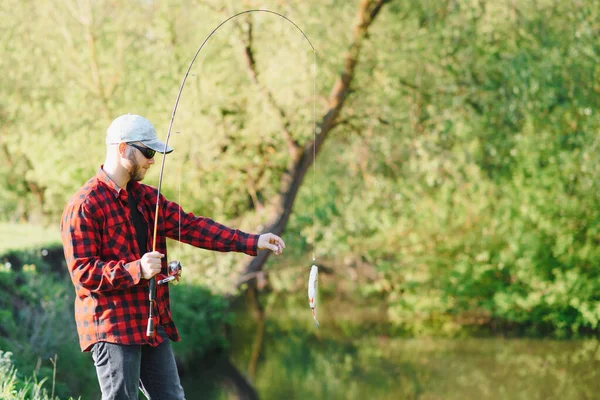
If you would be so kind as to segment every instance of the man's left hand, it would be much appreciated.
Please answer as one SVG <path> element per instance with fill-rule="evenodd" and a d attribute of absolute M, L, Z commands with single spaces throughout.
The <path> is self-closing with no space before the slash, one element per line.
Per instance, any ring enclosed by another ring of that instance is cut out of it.
<path fill-rule="evenodd" d="M 278 236 L 274 234 L 270 233 L 266 233 L 259 236 L 258 243 L 258 249 L 260 250 L 265 249 L 270 250 L 276 255 L 280 255 L 285 247 L 285 242 Z"/>

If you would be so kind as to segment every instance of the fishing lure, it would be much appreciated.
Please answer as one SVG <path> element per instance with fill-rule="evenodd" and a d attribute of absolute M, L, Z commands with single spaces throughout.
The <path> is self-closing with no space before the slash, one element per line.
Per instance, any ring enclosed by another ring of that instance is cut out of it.
<path fill-rule="evenodd" d="M 309 304 L 312 312 L 313 318 L 315 321 L 317 328 L 319 328 L 319 323 L 317 319 L 316 312 L 317 295 L 318 281 L 318 268 L 316 265 L 312 265 L 309 277 L 308 286 L 308 292 Z"/>

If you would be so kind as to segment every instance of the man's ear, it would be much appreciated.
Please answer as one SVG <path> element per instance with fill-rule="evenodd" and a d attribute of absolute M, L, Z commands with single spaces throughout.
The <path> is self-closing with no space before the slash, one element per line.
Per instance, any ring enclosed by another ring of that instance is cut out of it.
<path fill-rule="evenodd" d="M 127 149 L 127 144 L 124 142 L 122 142 L 118 144 L 118 151 L 119 155 L 123 158 L 125 158 L 126 153 Z"/>

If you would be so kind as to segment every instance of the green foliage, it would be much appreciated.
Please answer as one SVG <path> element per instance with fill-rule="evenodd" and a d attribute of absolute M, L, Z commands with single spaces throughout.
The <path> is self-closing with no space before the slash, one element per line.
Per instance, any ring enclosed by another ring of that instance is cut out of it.
<path fill-rule="evenodd" d="M 328 171 L 317 178 L 319 188 L 303 187 L 291 228 L 302 229 L 311 244 L 310 223 L 306 218 L 315 194 L 319 227 L 315 245 L 321 259 L 357 272 L 370 265 L 370 281 L 359 285 L 362 296 L 378 293 L 387 299 L 389 321 L 416 334 L 435 332 L 455 335 L 463 326 L 511 329 L 532 334 L 553 334 L 561 336 L 597 331 L 600 319 L 598 274 L 597 223 L 599 217 L 597 132 L 600 127 L 598 89 L 595 80 L 600 50 L 592 34 L 598 9 L 590 3 L 519 2 L 483 2 L 459 1 L 425 9 L 406 3 L 391 6 L 384 22 L 374 27 L 370 39 L 378 48 L 366 51 L 357 87 L 371 87 L 352 98 L 347 127 L 352 134 L 337 138 L 338 144 L 325 145 L 320 169 Z"/>
<path fill-rule="evenodd" d="M 38 381 L 37 376 L 23 378 L 18 372 L 13 364 L 11 352 L 5 352 L 0 349 L 0 398 L 4 400 L 59 400 L 59 397 L 53 397 L 52 392 L 48 393 L 48 388 L 54 382 L 47 382 L 47 378 Z"/>
<path fill-rule="evenodd" d="M 97 387 L 88 383 L 95 380 L 95 371 L 88 354 L 84 354 L 80 352 L 73 313 L 74 292 L 70 280 L 58 276 L 55 271 L 63 264 L 51 265 L 43 259 L 38 249 L 7 252 L 0 260 L 11 260 L 13 264 L 9 268 L 5 265 L 0 266 L 0 319 L 0 348 L 18 354 L 17 367 L 22 371 L 35 371 L 36 376 L 43 380 L 52 379 L 54 367 L 49 360 L 58 354 L 56 373 L 55 392 L 59 397 L 65 398 L 72 394 L 88 397 L 96 393 Z M 73 375 L 72 370 L 77 370 L 79 374 Z M 55 253 L 56 249 L 49 248 L 50 252 Z"/>
<path fill-rule="evenodd" d="M 598 274 L 599 168 L 597 132 L 600 127 L 598 1 L 461 1 L 389 2 L 371 28 L 362 48 L 353 85 L 338 125 L 322 147 L 315 170 L 307 174 L 286 230 L 287 254 L 284 265 L 269 261 L 274 289 L 287 291 L 297 287 L 311 252 L 336 271 L 341 287 L 362 298 L 381 299 L 393 328 L 408 332 L 456 334 L 463 327 L 515 327 L 521 332 L 562 336 L 597 331 L 600 319 Z M 178 86 L 193 52 L 214 26 L 236 11 L 226 2 L 95 2 L 90 8 L 7 0 L 0 7 L 2 57 L 0 65 L 7 79 L 0 87 L 0 158 L 0 209 L 0 220 L 57 220 L 68 197 L 91 176 L 102 162 L 105 128 L 116 115 L 132 111 L 149 117 L 164 138 Z M 181 98 L 171 140 L 176 150 L 167 162 L 163 192 L 188 210 L 249 231 L 259 231 L 272 210 L 289 159 L 281 114 L 263 93 L 268 88 L 287 116 L 292 138 L 303 145 L 312 137 L 312 53 L 303 36 L 288 23 L 272 15 L 257 13 L 249 17 L 253 24 L 255 59 L 262 89 L 248 75 L 243 45 L 244 19 L 229 22 L 209 41 L 197 60 Z M 274 10 L 290 16 L 303 28 L 317 49 L 317 118 L 342 64 L 357 2 L 309 2 L 272 4 Z M 225 290 L 240 260 L 237 256 L 189 252 L 190 280 Z M 158 168 L 153 168 L 146 181 L 156 183 Z"/>
<path fill-rule="evenodd" d="M 174 350 L 179 358 L 185 363 L 200 359 L 208 353 L 227 348 L 228 344 L 224 329 L 228 325 L 232 325 L 234 314 L 228 310 L 228 301 L 221 296 L 217 296 L 205 287 L 185 284 L 184 283 L 171 288 L 173 316 L 183 341 L 173 344 Z"/>

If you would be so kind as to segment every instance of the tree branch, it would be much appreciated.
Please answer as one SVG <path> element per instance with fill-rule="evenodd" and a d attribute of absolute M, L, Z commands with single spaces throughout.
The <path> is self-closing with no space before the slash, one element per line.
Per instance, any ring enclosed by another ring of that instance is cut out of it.
<path fill-rule="evenodd" d="M 288 147 L 288 151 L 290 156 L 290 160 L 295 160 L 301 148 L 299 144 L 293 137 L 290 131 L 291 123 L 287 114 L 283 108 L 277 102 L 271 90 L 259 80 L 259 76 L 256 65 L 256 61 L 254 56 L 253 41 L 253 26 L 250 14 L 245 16 L 245 25 L 235 24 L 241 30 L 241 42 L 244 48 L 244 58 L 246 62 L 248 75 L 251 80 L 259 89 L 270 106 L 276 110 L 280 118 L 282 125 L 282 132 Z"/>

